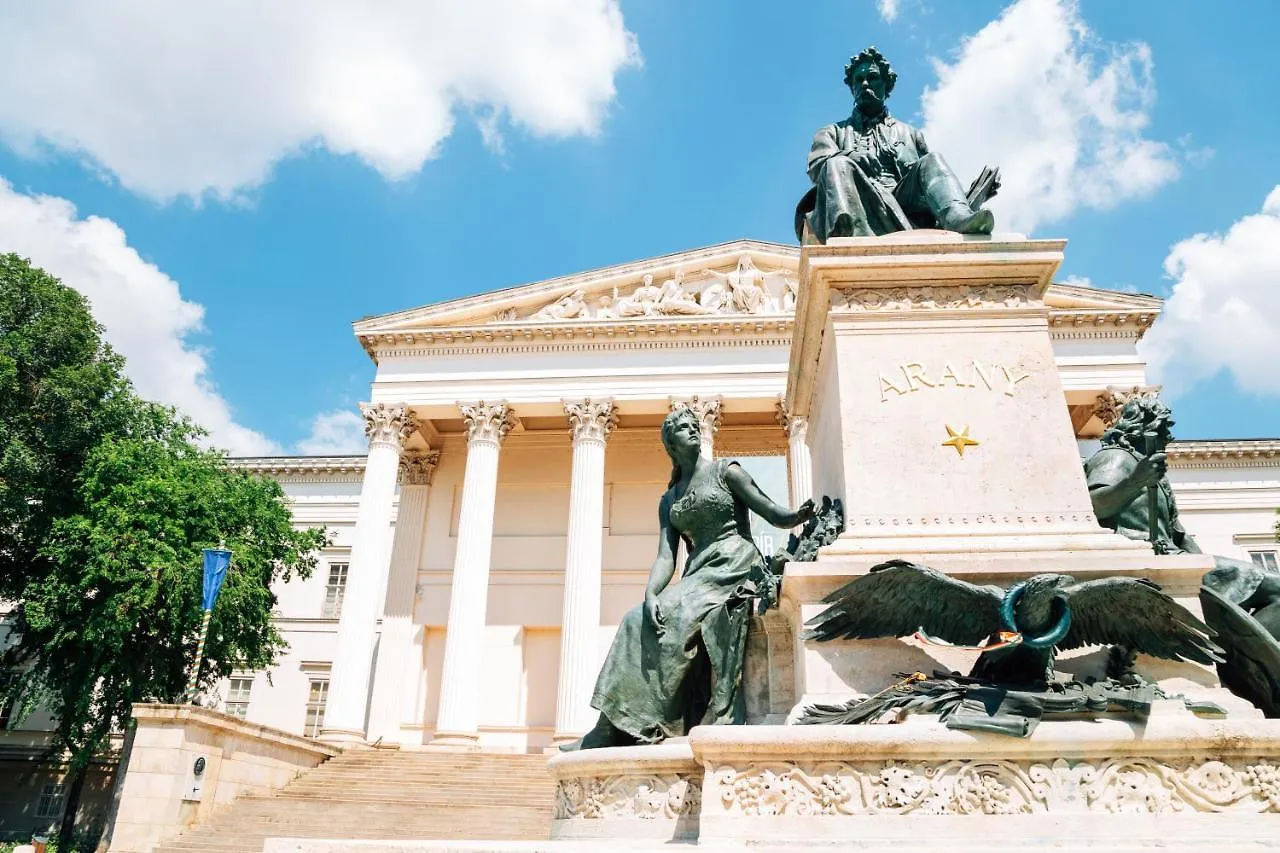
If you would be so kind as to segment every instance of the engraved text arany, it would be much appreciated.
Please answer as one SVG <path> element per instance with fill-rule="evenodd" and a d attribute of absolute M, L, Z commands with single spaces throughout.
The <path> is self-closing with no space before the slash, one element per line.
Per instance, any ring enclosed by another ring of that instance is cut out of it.
<path fill-rule="evenodd" d="M 948 362 L 927 367 L 919 362 L 907 362 L 890 369 L 881 369 L 878 374 L 880 401 L 885 402 L 896 396 L 903 396 L 917 391 L 942 388 L 974 388 L 1002 393 L 1008 396 L 1015 396 L 1018 384 L 1034 375 L 1015 365 L 1007 365 L 996 363 L 984 363 L 975 359 L 968 362 Z"/>

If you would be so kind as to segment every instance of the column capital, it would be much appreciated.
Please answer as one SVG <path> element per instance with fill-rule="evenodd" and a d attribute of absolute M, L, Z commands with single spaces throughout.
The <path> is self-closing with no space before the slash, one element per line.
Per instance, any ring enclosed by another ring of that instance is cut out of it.
<path fill-rule="evenodd" d="M 513 411 L 505 402 L 490 403 L 480 401 L 475 403 L 463 403 L 458 405 L 466 424 L 468 443 L 481 442 L 500 444 L 517 423 Z"/>
<path fill-rule="evenodd" d="M 404 453 L 400 459 L 399 468 L 401 484 L 407 486 L 425 486 L 430 485 L 434 470 L 438 463 L 441 452 L 433 450 L 417 451 Z"/>
<path fill-rule="evenodd" d="M 417 419 L 408 407 L 401 405 L 389 405 L 385 403 L 362 404 L 361 409 L 365 424 L 365 432 L 371 446 L 378 444 L 394 446 L 398 452 L 404 443 L 418 428 Z"/>
<path fill-rule="evenodd" d="M 711 397 L 702 397 L 695 395 L 686 399 L 671 399 L 670 410 L 673 412 L 685 409 L 692 411 L 699 420 L 703 435 L 707 437 L 713 437 L 720 427 L 722 420 L 722 400 L 719 396 Z"/>
<path fill-rule="evenodd" d="M 1093 414 L 1098 417 L 1106 428 L 1110 428 L 1118 421 L 1124 405 L 1133 400 L 1142 398 L 1158 396 L 1162 386 L 1135 386 L 1129 389 L 1111 386 L 1097 396 Z"/>
<path fill-rule="evenodd" d="M 780 426 L 784 429 L 789 439 L 804 439 L 807 433 L 808 419 L 804 417 L 794 415 L 787 407 L 783 398 L 779 397 L 776 403 L 775 417 Z"/>
<path fill-rule="evenodd" d="M 570 434 L 574 443 L 585 441 L 606 442 L 610 434 L 617 425 L 618 418 L 615 403 L 611 400 L 598 400 L 585 399 L 576 401 L 564 400 L 564 407 L 570 421 Z"/>

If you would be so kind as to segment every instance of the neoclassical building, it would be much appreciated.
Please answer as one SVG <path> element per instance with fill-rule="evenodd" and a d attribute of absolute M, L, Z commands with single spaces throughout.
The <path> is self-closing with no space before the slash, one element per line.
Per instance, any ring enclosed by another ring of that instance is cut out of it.
<path fill-rule="evenodd" d="M 239 673 L 220 692 L 225 707 L 252 720 L 342 743 L 469 746 L 498 750 L 536 750 L 579 734 L 595 720 L 588 701 L 600 659 L 622 614 L 640 600 L 656 547 L 657 503 L 671 473 L 657 427 L 672 407 L 690 406 L 701 419 L 705 454 L 740 459 L 767 491 L 794 504 L 811 495 L 811 465 L 804 420 L 791 417 L 779 401 L 786 388 L 799 260 L 799 247 L 744 240 L 582 273 L 358 321 L 353 329 L 378 370 L 364 412 L 369 443 L 367 456 L 236 459 L 234 464 L 281 480 L 300 524 L 328 526 L 335 538 L 313 578 L 280 588 L 279 621 L 290 651 L 271 673 Z M 1054 352 L 1063 387 L 1062 419 L 1087 454 L 1102 431 L 1110 392 L 1148 385 L 1137 343 L 1161 312 L 1157 297 L 1054 284 L 1047 295 Z M 1280 500 L 1280 440 L 1179 442 L 1171 451 L 1171 471 L 1183 519 L 1206 550 L 1274 564 L 1275 522 Z M 784 542 L 785 532 L 760 528 L 756 540 L 766 551 Z M 956 368 L 991 382 L 995 366 L 976 364 Z"/>

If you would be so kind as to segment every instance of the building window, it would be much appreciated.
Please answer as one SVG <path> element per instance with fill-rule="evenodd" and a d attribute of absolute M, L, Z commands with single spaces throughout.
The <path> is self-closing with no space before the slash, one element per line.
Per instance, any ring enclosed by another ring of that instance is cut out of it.
<path fill-rule="evenodd" d="M 1280 570 L 1280 562 L 1278 559 L 1276 551 L 1256 551 L 1250 553 L 1251 558 L 1255 565 L 1265 570 L 1274 572 Z"/>
<path fill-rule="evenodd" d="M 61 783 L 46 783 L 43 788 L 37 806 L 36 817 L 40 819 L 56 819 L 62 817 L 65 795 L 65 786 Z"/>
<path fill-rule="evenodd" d="M 318 737 L 322 726 L 329 687 L 329 677 L 311 677 L 310 682 L 303 735 L 307 737 Z"/>
<path fill-rule="evenodd" d="M 347 579 L 348 563 L 330 563 L 329 568 L 329 574 L 322 611 L 322 618 L 335 619 L 339 618 L 343 601 Z"/>
<path fill-rule="evenodd" d="M 227 698 L 225 704 L 225 713 L 243 719 L 247 717 L 251 690 L 253 682 L 253 677 L 233 677 L 229 681 Z"/>

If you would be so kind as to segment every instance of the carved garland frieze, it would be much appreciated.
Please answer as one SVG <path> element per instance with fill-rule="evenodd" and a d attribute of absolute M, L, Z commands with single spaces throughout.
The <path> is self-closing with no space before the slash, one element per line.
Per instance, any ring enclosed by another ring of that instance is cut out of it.
<path fill-rule="evenodd" d="M 1235 811 L 1243 813 L 1280 812 L 1280 767 L 1265 760 L 1167 762 L 1135 757 L 1070 762 L 1061 758 L 1049 764 L 1000 760 L 958 760 L 935 763 L 824 763 L 801 765 L 788 763 L 718 768 L 713 775 L 714 792 L 727 812 L 744 816 L 916 814 L 940 815 L 1098 812 L 1156 814 Z"/>
<path fill-rule="evenodd" d="M 902 287 L 882 289 L 860 288 L 834 290 L 831 296 L 833 308 L 862 312 L 970 308 L 1021 308 L 1039 302 L 1030 297 L 1032 284 L 996 285 L 981 285 Z"/>
<path fill-rule="evenodd" d="M 698 814 L 701 810 L 702 776 L 700 772 L 570 778 L 560 780 L 557 786 L 553 816 L 558 820 L 619 818 L 672 819 Z"/>
<path fill-rule="evenodd" d="M 411 410 L 404 406 L 380 403 L 373 405 L 362 405 L 361 408 L 365 423 L 365 432 L 371 445 L 378 444 L 390 444 L 399 449 L 404 443 L 418 428 L 417 421 Z"/>

